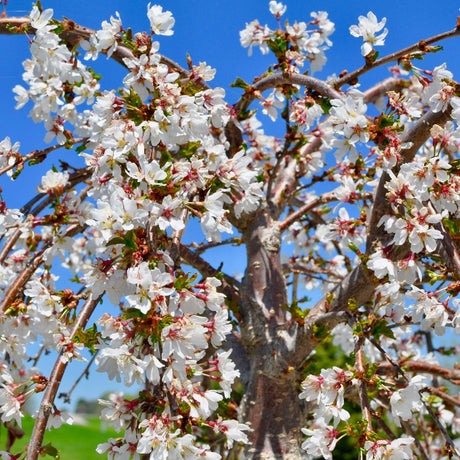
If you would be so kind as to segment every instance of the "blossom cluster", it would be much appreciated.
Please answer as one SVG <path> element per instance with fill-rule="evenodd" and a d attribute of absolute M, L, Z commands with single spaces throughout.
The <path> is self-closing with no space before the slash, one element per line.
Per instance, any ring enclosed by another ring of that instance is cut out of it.
<path fill-rule="evenodd" d="M 320 81 L 310 75 L 324 66 L 334 26 L 325 12 L 311 13 L 311 22 L 280 23 L 288 8 L 281 2 L 269 1 L 269 10 L 279 27 L 273 30 L 254 19 L 240 34 L 241 46 L 274 54 L 276 64 L 251 85 L 239 80 L 233 85 L 245 91 L 236 105 L 228 105 L 224 88 L 209 86 L 216 71 L 202 61 L 197 66 L 189 56 L 187 71 L 160 54 L 159 38 L 174 35 L 174 15 L 157 4 L 146 7 L 150 32 L 132 34 L 117 13 L 92 34 L 73 23 L 53 20 L 53 10 L 34 6 L 28 17 L 33 35 L 30 58 L 24 64 L 23 85 L 14 87 L 18 108 L 31 104 L 30 118 L 44 125 L 49 148 L 22 156 L 20 144 L 7 137 L 0 142 L 0 173 L 16 179 L 27 162 L 32 166 L 61 146 L 75 150 L 83 167 L 72 167 L 70 159 L 42 174 L 35 197 L 20 209 L 12 209 L 0 198 L 0 289 L 2 293 L 0 324 L 0 421 L 21 425 L 25 404 L 33 394 L 47 391 L 36 417 L 51 429 L 73 421 L 49 396 L 57 371 L 92 354 L 96 371 L 126 386 L 141 385 L 143 389 L 131 399 L 118 392 L 101 401 L 101 418 L 119 434 L 96 448 L 111 460 L 220 458 L 241 455 L 240 444 L 248 444 L 248 450 L 272 447 L 273 432 L 256 432 L 270 424 L 253 413 L 252 400 L 235 388 L 258 398 L 260 388 L 282 385 L 283 396 L 292 391 L 304 409 L 295 433 L 285 434 L 279 422 L 278 433 L 307 458 L 330 458 L 343 437 L 351 436 L 366 460 L 428 458 L 443 460 L 455 452 L 455 438 L 460 432 L 460 402 L 446 387 L 460 383 L 458 370 L 444 367 L 442 354 L 459 354 L 457 349 L 439 344 L 437 337 L 460 332 L 459 179 L 460 88 L 444 64 L 431 71 L 414 67 L 412 60 L 436 49 L 418 44 L 413 54 L 395 54 L 399 67 L 390 68 L 391 77 L 365 90 L 357 77 L 372 69 L 388 31 L 371 11 L 349 29 L 352 36 L 363 38 L 364 67 L 348 77 L 346 73 Z M 242 282 L 216 268 L 203 255 L 206 250 L 228 244 L 247 246 L 248 265 Z M 118 59 L 127 71 L 120 89 L 102 90 L 99 76 L 88 65 L 102 55 Z M 250 102 L 258 100 L 261 113 L 275 122 L 281 110 L 287 131 L 283 137 L 266 134 Z M 314 372 L 315 348 L 331 343 L 336 363 Z M 58 360 L 49 378 L 40 373 L 41 353 L 52 351 Z M 314 307 L 304 308 L 310 292 L 325 295 Z M 201 229 L 202 243 L 188 242 L 191 228 Z M 90 328 L 87 321 L 94 310 L 105 310 Z M 308 60 L 310 76 L 300 70 Z M 17 458 L 12 454 L 0 452 L 1 458 Z M 64 271 L 71 280 L 56 275 Z"/>
<path fill-rule="evenodd" d="M 313 72 L 321 70 L 326 61 L 325 51 L 333 44 L 328 37 L 334 32 L 334 24 L 329 20 L 327 12 L 322 11 L 311 13 L 312 20 L 308 23 L 304 22 L 296 22 L 291 25 L 287 23 L 286 26 L 285 34 L 280 34 L 279 30 L 271 30 L 267 25 L 262 26 L 257 19 L 251 22 L 246 24 L 246 28 L 240 32 L 240 41 L 242 46 L 249 48 L 248 54 L 252 55 L 252 49 L 254 45 L 258 46 L 263 54 L 267 54 L 274 45 L 281 40 L 286 41 L 288 50 L 283 57 L 288 59 L 291 64 L 289 70 L 297 71 L 297 67 L 303 67 L 305 60 L 309 61 L 311 71 Z M 270 11 L 279 22 L 280 17 L 286 12 L 287 7 L 280 2 L 270 1 Z"/>
<path fill-rule="evenodd" d="M 195 277 L 182 271 L 167 250 L 191 218 L 198 220 L 208 241 L 219 241 L 222 232 L 233 233 L 226 206 L 234 201 L 237 217 L 256 207 L 262 191 L 255 171 L 247 168 L 249 161 L 240 151 L 229 159 L 223 129 L 231 117 L 221 88 L 212 89 L 200 83 L 212 79 L 213 73 L 205 63 L 195 67 L 187 87 L 179 74 L 161 62 L 158 43 L 142 36 L 133 55 L 123 60 L 128 71 L 121 92 L 101 91 L 94 73 L 59 39 L 50 9 L 41 12 L 36 5 L 29 16 L 35 35 L 31 48 L 32 58 L 25 63 L 27 88 L 16 86 L 17 109 L 32 101 L 31 117 L 47 128 L 46 143 L 56 137 L 58 144 L 73 143 L 73 134 L 84 137 L 82 154 L 91 174 L 87 179 L 89 200 L 80 201 L 71 185 L 69 172 L 50 170 L 44 176 L 37 192 L 48 195 L 56 211 L 53 223 L 50 217 L 37 217 L 27 225 L 22 214 L 9 210 L 2 213 L 2 227 L 7 237 L 17 226 L 21 231 L 16 250 L 2 267 L 2 285 L 7 287 L 32 257 L 30 239 L 55 240 L 43 253 L 48 267 L 53 267 L 57 255 L 95 298 L 105 294 L 112 304 L 122 306 L 118 317 L 105 313 L 96 324 L 100 331 L 93 337 L 97 371 L 128 386 L 138 383 L 156 388 L 166 399 L 155 402 L 150 395 L 129 402 L 119 399 L 104 403 L 103 418 L 125 434 L 97 449 L 114 459 L 147 454 L 156 459 L 174 450 L 177 456 L 221 458 L 201 444 L 190 430 L 208 429 L 225 437 L 227 445 L 246 440 L 246 425 L 214 415 L 222 399 L 231 397 L 231 386 L 239 374 L 230 357 L 232 349 L 222 350 L 223 342 L 232 329 L 224 295 L 217 291 L 222 283 L 212 276 L 197 282 Z M 28 345 L 43 337 L 40 346 L 60 352 L 62 361 L 85 360 L 80 352 L 88 338 L 71 336 L 72 317 L 80 298 L 71 290 L 59 292 L 49 271 L 38 270 L 24 286 L 25 301 L 10 307 L 11 315 L 2 320 L 3 354 L 11 363 L 2 374 L 1 420 L 21 422 L 23 404 L 34 391 L 33 379 L 38 369 L 26 367 Z M 124 29 L 118 15 L 79 45 L 86 51 L 85 59 L 96 59 L 99 53 L 115 54 Z M 147 9 L 152 35 L 172 35 L 173 16 L 155 4 Z M 2 166 L 14 166 L 19 146 L 6 139 L 2 142 Z M 64 223 L 56 220 L 58 212 L 64 222 L 75 221 L 80 236 L 74 239 L 63 230 L 54 238 L 53 228 Z M 207 391 L 200 387 L 203 380 L 208 378 L 218 386 Z M 42 226 L 41 235 L 33 229 Z M 84 102 L 88 108 L 78 111 Z"/>

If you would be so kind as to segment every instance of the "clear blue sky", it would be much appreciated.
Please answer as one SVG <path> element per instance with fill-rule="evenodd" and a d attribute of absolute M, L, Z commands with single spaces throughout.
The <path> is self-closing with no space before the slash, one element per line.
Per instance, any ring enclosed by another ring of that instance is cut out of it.
<path fill-rule="evenodd" d="M 173 37 L 160 37 L 161 52 L 184 66 L 187 52 L 196 64 L 203 60 L 217 69 L 216 79 L 211 84 L 226 88 L 230 104 L 237 100 L 240 91 L 227 88 L 238 76 L 251 83 L 254 76 L 262 74 L 273 61 L 270 55 L 262 56 L 256 48 L 251 58 L 239 44 L 239 32 L 247 23 L 256 18 L 263 24 L 267 23 L 273 29 L 277 24 L 268 11 L 268 1 L 263 0 L 187 0 L 166 0 L 162 2 L 153 1 L 172 11 L 176 20 L 175 31 Z M 423 39 L 455 27 L 460 4 L 457 0 L 442 0 L 435 3 L 431 0 L 407 1 L 322 0 L 298 1 L 284 1 L 288 8 L 285 17 L 292 23 L 295 19 L 309 21 L 311 11 L 326 10 L 337 28 L 331 38 L 335 46 L 327 52 L 328 62 L 323 72 L 315 75 L 321 77 L 340 72 L 345 69 L 352 71 L 364 63 L 360 53 L 361 40 L 351 36 L 348 31 L 350 25 L 357 24 L 359 15 L 365 15 L 371 9 L 378 18 L 387 17 L 388 34 L 385 46 L 378 48 L 382 56 Z M 43 142 L 45 131 L 41 125 L 36 125 L 27 117 L 28 106 L 19 111 L 14 110 L 15 103 L 11 89 L 17 84 L 21 84 L 22 61 L 28 57 L 28 39 L 23 36 L 0 36 L 0 54 L 2 61 L 0 68 L 0 105 L 2 109 L 0 121 L 0 140 L 9 135 L 12 142 L 21 141 L 21 154 L 46 146 Z M 43 8 L 54 8 L 56 18 L 67 17 L 83 25 L 96 28 L 118 10 L 126 28 L 130 25 L 134 32 L 148 29 L 149 23 L 145 13 L 148 2 L 143 0 L 66 0 L 42 0 Z M 25 173 L 12 185 L 6 177 L 0 178 L 0 184 L 4 191 L 4 197 L 9 207 L 18 207 L 33 195 L 40 176 L 39 170 L 32 169 L 29 173 Z M 431 57 L 422 67 L 430 68 L 445 61 L 456 79 L 460 79 L 460 37 L 442 43 L 445 50 Z M 116 63 L 102 57 L 94 67 L 103 77 L 103 87 L 108 88 L 119 87 L 124 74 L 123 69 Z M 80 397 L 93 398 L 116 385 L 106 384 L 105 376 L 94 373 L 89 381 L 83 381 L 74 394 L 74 401 Z M 31 10 L 31 2 L 24 0 L 9 0 L 6 10 L 9 16 L 23 16 Z M 78 371 L 72 368 L 64 382 L 63 391 L 70 386 Z M 363 85 L 388 74 L 384 68 L 372 77 L 362 79 Z M 66 150 L 65 154 L 71 163 L 75 156 Z M 44 166 L 49 168 L 53 163 L 54 155 Z M 268 120 L 266 127 L 268 135 L 271 126 Z"/>

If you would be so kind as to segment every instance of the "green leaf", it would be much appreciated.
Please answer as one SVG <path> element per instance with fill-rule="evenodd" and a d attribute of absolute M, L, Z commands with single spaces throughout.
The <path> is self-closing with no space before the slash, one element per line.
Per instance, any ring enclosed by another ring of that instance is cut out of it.
<path fill-rule="evenodd" d="M 323 111 L 325 115 L 329 114 L 329 112 L 332 107 L 332 105 L 329 98 L 322 98 L 319 100 L 319 104 Z"/>
<path fill-rule="evenodd" d="M 42 446 L 41 450 L 40 455 L 43 453 L 44 455 L 48 455 L 55 458 L 56 459 L 60 459 L 60 454 L 59 450 L 54 447 L 51 443 L 46 444 L 48 445 Z"/>
<path fill-rule="evenodd" d="M 130 230 L 125 234 L 124 241 L 125 245 L 134 250 L 138 249 L 137 248 L 137 246 L 135 242 L 135 232 L 134 230 Z"/>
<path fill-rule="evenodd" d="M 106 243 L 106 246 L 114 245 L 119 244 L 124 244 L 125 242 L 124 238 L 120 236 L 116 236 L 112 238 Z"/>
<path fill-rule="evenodd" d="M 327 325 L 317 326 L 319 325 L 314 325 L 313 328 L 314 338 L 320 340 L 325 338 L 329 336 L 330 330 L 328 326 Z"/>
<path fill-rule="evenodd" d="M 178 155 L 184 158 L 189 159 L 194 155 L 195 155 L 197 151 L 201 144 L 201 141 L 198 141 L 194 142 L 189 142 L 182 146 L 179 151 Z"/>
<path fill-rule="evenodd" d="M 193 284 L 196 280 L 198 275 L 196 272 L 194 273 L 187 272 L 187 273 L 178 276 L 174 282 L 174 286 L 177 291 L 180 291 L 189 288 L 191 284 Z"/>
<path fill-rule="evenodd" d="M 432 286 L 436 283 L 440 281 L 444 281 L 445 279 L 445 275 L 439 274 L 430 270 L 426 269 L 426 274 L 429 276 L 430 280 L 429 284 Z"/>
<path fill-rule="evenodd" d="M 74 340 L 76 343 L 80 343 L 84 344 L 89 351 L 94 354 L 97 352 L 96 345 L 100 343 L 101 333 L 97 329 L 96 323 L 90 328 L 86 329 L 85 331 L 81 328 L 79 328 L 75 335 Z"/>
<path fill-rule="evenodd" d="M 82 153 L 86 148 L 86 144 L 84 144 L 86 143 L 82 144 L 75 149 L 77 153 Z"/>
<path fill-rule="evenodd" d="M 245 91 L 252 87 L 251 86 L 239 77 L 234 82 L 230 84 L 230 87 L 235 88 L 241 88 L 245 90 Z"/>
<path fill-rule="evenodd" d="M 393 339 L 395 339 L 395 337 L 392 329 L 388 326 L 388 322 L 385 319 L 381 318 L 376 320 L 373 327 L 372 332 L 373 335 L 377 340 L 382 336 Z"/>

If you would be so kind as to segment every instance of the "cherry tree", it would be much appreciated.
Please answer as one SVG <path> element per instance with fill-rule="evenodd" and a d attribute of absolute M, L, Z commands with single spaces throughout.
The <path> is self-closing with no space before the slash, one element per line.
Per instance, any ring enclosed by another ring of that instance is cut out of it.
<path fill-rule="evenodd" d="M 8 195 L 0 201 L 1 356 L 0 416 L 10 439 L 1 459 L 32 459 L 57 453 L 43 442 L 45 430 L 72 422 L 70 415 L 59 409 L 58 390 L 65 370 L 89 354 L 88 372 L 106 373 L 109 379 L 144 388 L 133 399 L 118 393 L 101 402 L 101 417 L 120 434 L 97 447 L 97 452 L 112 460 L 222 458 L 331 459 L 341 438 L 350 437 L 363 459 L 458 459 L 456 443 L 460 429 L 460 371 L 443 357 L 459 350 L 441 345 L 439 337 L 460 333 L 459 177 L 460 88 L 445 64 L 425 70 L 423 56 L 440 50 L 439 41 L 460 35 L 459 21 L 453 29 L 381 58 L 377 49 L 387 37 L 386 21 L 370 12 L 349 27 L 350 34 L 361 41 L 362 67 L 321 80 L 312 76 L 325 65 L 334 25 L 322 10 L 299 22 L 283 21 L 287 6 L 271 0 L 272 25 L 252 20 L 240 34 L 241 46 L 273 54 L 273 66 L 249 83 L 237 78 L 233 86 L 242 90 L 238 102 L 227 103 L 224 89 L 211 86 L 215 70 L 189 57 L 184 68 L 160 53 L 160 41 L 173 34 L 174 15 L 159 5 L 147 5 L 148 32 L 132 32 L 116 14 L 95 31 L 53 14 L 36 3 L 27 17 L 1 17 L 1 34 L 28 34 L 31 56 L 24 64 L 23 84 L 14 87 L 18 110 L 26 106 L 34 122 L 43 123 L 49 148 L 22 153 L 19 141 L 7 137 L 0 142 L 0 174 L 14 180 L 24 170 L 54 156 L 56 165 L 37 181 L 37 194 L 20 209 L 8 208 Z M 101 90 L 100 77 L 90 65 L 105 54 L 127 70 L 121 89 Z M 241 262 L 242 280 L 209 263 L 208 251 L 221 246 L 224 258 L 234 246 L 244 247 L 248 258 Z M 14 441 L 21 433 L 22 406 L 34 393 L 42 396 L 26 452 L 15 451 Z M 316 351 L 327 340 L 341 349 L 347 360 L 322 362 L 320 373 L 308 372 Z M 368 87 L 360 86 L 360 76 L 389 65 L 388 77 Z M 55 351 L 56 361 L 49 376 L 40 371 L 41 351 Z M 285 134 L 274 137 L 261 124 L 268 119 L 281 121 Z M 191 226 L 201 234 L 186 244 L 185 233 Z M 309 291 L 323 295 L 314 306 L 308 301 Z M 56 157 L 61 148 L 66 150 L 59 163 Z M 105 313 L 93 318 L 96 307 Z"/>

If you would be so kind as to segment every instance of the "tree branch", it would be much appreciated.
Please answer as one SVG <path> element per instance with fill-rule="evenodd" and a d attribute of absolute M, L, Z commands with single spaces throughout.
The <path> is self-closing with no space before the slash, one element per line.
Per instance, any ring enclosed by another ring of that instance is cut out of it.
<path fill-rule="evenodd" d="M 460 370 L 452 369 L 422 361 L 414 360 L 408 360 L 406 361 L 402 360 L 397 362 L 398 368 L 407 370 L 405 372 L 423 373 L 427 373 L 432 375 L 441 377 L 457 385 L 460 385 Z M 387 362 L 381 362 L 376 370 L 376 372 L 381 375 L 390 375 L 395 369 L 394 363 Z"/>
<path fill-rule="evenodd" d="M 296 158 L 292 158 L 282 172 L 278 175 L 278 179 L 273 190 L 273 196 L 267 198 L 275 205 L 274 207 L 277 211 L 276 217 L 282 214 L 286 203 L 290 202 L 293 194 L 295 193 L 299 177 L 303 177 L 305 172 L 303 168 Z M 404 80 L 402 80 L 391 77 L 373 86 L 364 92 L 364 103 L 374 103 L 388 91 L 397 89 L 404 86 Z M 317 151 L 320 150 L 322 142 L 321 134 L 321 123 L 308 143 L 299 150 L 299 158 L 305 158 Z"/>
<path fill-rule="evenodd" d="M 26 268 L 23 270 L 21 272 L 6 292 L 0 305 L 0 311 L 4 313 L 10 307 L 13 302 L 17 297 L 25 285 L 30 279 L 33 274 L 38 268 L 42 263 L 45 251 L 52 246 L 52 239 L 43 244 L 40 250 L 35 253 L 32 259 L 28 264 Z"/>
<path fill-rule="evenodd" d="M 419 452 L 420 458 L 424 460 L 430 460 L 422 445 L 420 440 L 417 435 L 412 426 L 409 422 L 401 420 L 400 419 L 401 427 L 402 427 L 405 434 L 410 435 L 414 440 L 414 442 Z"/>
<path fill-rule="evenodd" d="M 21 164 L 33 159 L 40 160 L 45 157 L 50 153 L 66 146 L 58 144 L 41 150 L 35 150 L 26 155 L 19 157 L 16 162 L 1 169 L 0 170 L 0 176 Z M 85 142 L 88 139 L 84 138 L 78 138 L 73 140 L 74 144 L 77 144 Z"/>
<path fill-rule="evenodd" d="M 238 237 L 232 237 L 225 240 L 219 241 L 221 242 L 215 241 L 207 243 L 201 244 L 192 243 L 192 245 L 191 245 L 195 251 L 193 251 L 197 254 L 201 254 L 209 249 L 231 244 L 231 245 L 236 246 L 242 244 L 242 239 Z"/>
<path fill-rule="evenodd" d="M 60 22 L 64 30 L 61 32 L 60 37 L 73 48 L 76 46 L 81 39 L 87 39 L 96 33 L 95 30 L 79 25 L 72 21 L 66 20 Z M 19 34 L 27 34 L 31 35 L 35 34 L 35 29 L 31 27 L 29 18 L 25 17 L 14 17 L 10 18 L 0 18 L 0 34 L 12 35 Z M 241 131 L 235 119 L 231 118 L 225 127 L 225 134 L 230 144 L 230 152 L 238 150 L 242 143 L 242 136 Z M 131 49 L 124 45 L 119 38 L 117 42 L 117 47 L 112 53 L 111 58 L 129 70 L 124 59 L 133 59 L 134 55 Z M 160 55 L 160 63 L 167 65 L 169 69 L 179 73 L 182 80 L 182 84 L 189 80 L 191 73 L 166 56 Z M 198 89 L 205 91 L 212 88 L 201 78 L 193 82 Z"/>
<path fill-rule="evenodd" d="M 234 109 L 237 114 L 246 111 L 258 94 L 272 88 L 288 85 L 298 85 L 317 91 L 318 93 L 331 99 L 342 99 L 342 94 L 334 89 L 328 84 L 323 81 L 310 76 L 292 73 L 293 74 L 282 73 L 270 75 L 261 79 L 255 83 L 247 90 L 236 104 L 235 103 Z"/>
<path fill-rule="evenodd" d="M 299 262 L 289 262 L 282 265 L 284 272 L 291 272 L 295 274 L 317 275 L 326 275 L 328 278 L 328 282 L 335 282 L 337 283 L 344 279 L 344 276 L 340 275 L 336 272 L 332 270 L 325 268 L 321 268 L 313 266 L 304 265 L 303 263 Z M 320 276 L 316 277 L 320 280 Z"/>
<path fill-rule="evenodd" d="M 401 144 L 410 143 L 410 146 L 401 150 L 401 163 L 396 166 L 395 171 L 399 168 L 400 164 L 412 161 L 420 147 L 429 139 L 431 128 L 436 124 L 443 126 L 450 118 L 451 108 L 445 111 L 434 112 L 430 110 L 427 112 L 410 127 L 401 140 Z M 388 172 L 384 171 L 381 176 L 375 195 L 374 203 L 371 212 L 366 247 L 366 253 L 370 254 L 381 241 L 381 237 L 382 229 L 378 227 L 379 220 L 390 210 L 390 204 L 386 197 L 386 184 L 390 178 Z"/>
<path fill-rule="evenodd" d="M 30 279 L 35 271 L 36 271 L 43 261 L 44 253 L 53 245 L 53 240 L 51 239 L 44 242 L 40 250 L 35 253 L 32 259 L 24 270 L 21 271 L 16 279 L 5 294 L 1 303 L 0 304 L 0 311 L 5 312 L 10 307 L 12 303 L 17 297 L 25 285 Z M 72 236 L 78 233 L 81 229 L 80 225 L 74 224 L 67 228 L 64 236 Z"/>
<path fill-rule="evenodd" d="M 460 401 L 459 399 L 447 394 L 439 388 L 435 387 L 426 387 L 420 391 L 424 392 L 428 392 L 434 394 L 442 399 L 447 403 L 451 405 L 456 407 L 460 407 Z"/>
<path fill-rule="evenodd" d="M 404 56 L 419 51 L 423 52 L 426 47 L 427 46 L 442 40 L 460 35 L 460 28 L 450 30 L 424 40 L 422 40 L 399 51 L 395 52 L 376 60 L 372 63 L 367 63 L 359 69 L 356 70 L 338 79 L 333 83 L 333 87 L 337 89 L 341 88 L 343 85 L 348 84 L 354 81 L 363 74 L 375 68 L 391 62 L 397 61 Z"/>
<path fill-rule="evenodd" d="M 199 271 L 203 277 L 214 277 L 221 272 L 213 267 L 205 260 L 182 243 L 179 246 L 179 252 L 180 256 L 184 262 Z M 223 273 L 222 286 L 222 291 L 227 296 L 230 301 L 235 301 L 239 302 L 240 297 L 239 293 L 240 283 L 230 276 Z"/>
<path fill-rule="evenodd" d="M 95 359 L 97 355 L 99 350 L 93 354 L 93 355 L 85 368 L 73 384 L 71 388 L 65 393 L 60 393 L 58 397 L 63 398 L 65 403 L 70 403 L 70 397 L 72 393 L 78 384 L 82 379 L 84 377 L 88 378 L 89 374 L 89 370 Z"/>
<path fill-rule="evenodd" d="M 329 192 L 319 196 L 313 199 L 309 202 L 300 207 L 295 211 L 288 215 L 279 225 L 280 232 L 286 229 L 295 222 L 301 218 L 307 213 L 316 207 L 323 204 L 327 203 L 331 201 L 337 200 L 336 196 L 333 192 Z"/>
<path fill-rule="evenodd" d="M 30 439 L 27 456 L 27 460 L 37 460 L 39 456 L 48 419 L 51 413 L 55 398 L 68 363 L 67 359 L 64 359 L 61 353 L 56 362 L 50 376 L 38 413 Z M 71 340 L 79 329 L 85 327 L 89 319 L 100 300 L 103 294 L 94 299 L 89 298 L 82 307 L 75 321 L 72 326 L 69 339 Z"/>
<path fill-rule="evenodd" d="M 363 342 L 364 338 L 361 337 L 356 344 L 355 350 L 356 356 L 356 368 L 359 373 L 358 393 L 359 393 L 360 404 L 364 420 L 367 422 L 366 432 L 372 432 L 372 418 L 370 404 L 368 395 L 367 390 L 367 384 L 365 380 L 364 356 L 363 351 Z"/>

